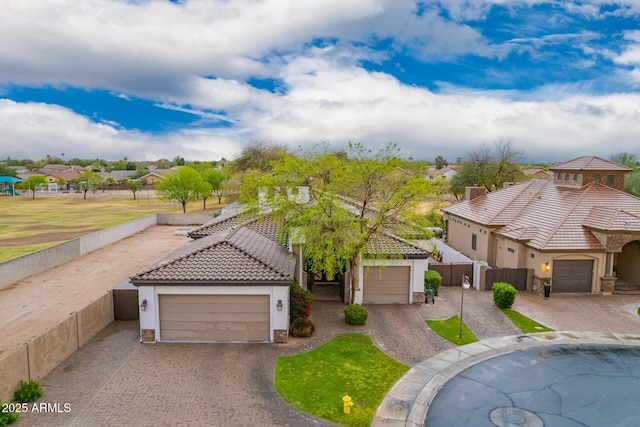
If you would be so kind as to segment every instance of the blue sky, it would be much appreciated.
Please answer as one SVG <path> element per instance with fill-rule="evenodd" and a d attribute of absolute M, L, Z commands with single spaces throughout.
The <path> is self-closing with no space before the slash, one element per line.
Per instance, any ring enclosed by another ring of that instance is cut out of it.
<path fill-rule="evenodd" d="M 0 54 L 0 157 L 43 159 L 46 155 L 87 158 L 155 160 L 179 155 L 191 160 L 233 159 L 249 140 L 269 140 L 296 148 L 328 141 L 338 149 L 353 141 L 375 148 L 394 141 L 414 159 L 432 160 L 439 154 L 452 161 L 485 144 L 509 139 L 528 161 L 556 162 L 584 155 L 610 156 L 623 150 L 640 156 L 640 1 L 457 0 L 424 1 L 386 0 L 317 1 L 267 0 L 139 0 L 4 0 L 0 5 L 0 36 L 4 42 Z"/>

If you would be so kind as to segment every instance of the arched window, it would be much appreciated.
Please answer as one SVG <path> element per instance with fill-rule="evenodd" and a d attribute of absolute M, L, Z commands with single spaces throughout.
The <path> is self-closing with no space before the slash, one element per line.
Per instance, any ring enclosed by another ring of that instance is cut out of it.
<path fill-rule="evenodd" d="M 601 176 L 598 174 L 594 174 L 593 177 L 593 181 L 596 182 L 601 182 Z"/>

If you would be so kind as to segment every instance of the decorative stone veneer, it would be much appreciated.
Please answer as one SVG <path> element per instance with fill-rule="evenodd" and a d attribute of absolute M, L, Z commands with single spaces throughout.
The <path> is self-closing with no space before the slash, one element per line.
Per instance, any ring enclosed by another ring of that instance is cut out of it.
<path fill-rule="evenodd" d="M 425 297 L 425 296 L 424 292 L 413 292 L 413 303 L 416 304 L 420 304 L 424 303 Z"/>
<path fill-rule="evenodd" d="M 601 294 L 604 295 L 611 295 L 613 294 L 617 277 L 613 276 L 611 277 L 602 277 L 600 278 L 601 282 Z"/>
<path fill-rule="evenodd" d="M 144 343 L 151 343 L 155 342 L 155 329 L 142 329 L 141 332 L 141 341 Z"/>
<path fill-rule="evenodd" d="M 274 329 L 274 342 L 277 343 L 286 343 L 288 340 L 288 332 L 285 328 L 285 330 Z"/>

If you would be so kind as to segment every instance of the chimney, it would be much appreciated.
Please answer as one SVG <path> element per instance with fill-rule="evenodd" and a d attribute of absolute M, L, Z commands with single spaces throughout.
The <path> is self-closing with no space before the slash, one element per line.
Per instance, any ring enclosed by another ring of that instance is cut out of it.
<path fill-rule="evenodd" d="M 484 187 L 466 187 L 465 190 L 465 200 L 472 200 L 485 195 L 487 194 L 487 189 Z"/>

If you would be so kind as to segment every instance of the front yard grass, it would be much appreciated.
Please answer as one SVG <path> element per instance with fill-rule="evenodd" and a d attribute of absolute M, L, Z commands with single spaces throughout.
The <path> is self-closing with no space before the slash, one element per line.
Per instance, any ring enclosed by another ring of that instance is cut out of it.
<path fill-rule="evenodd" d="M 316 416 L 346 426 L 370 426 L 377 409 L 388 390 L 408 371 L 408 367 L 389 357 L 376 347 L 369 336 L 362 334 L 343 334 L 316 349 L 300 355 L 279 357 L 277 361 L 275 380 L 275 389 L 285 400 L 297 408 Z M 343 399 L 344 395 L 350 395 L 354 404 L 349 415 L 343 413 Z"/>
<path fill-rule="evenodd" d="M 524 333 L 549 332 L 554 330 L 547 327 L 529 318 L 514 310 L 510 309 L 502 309 L 503 313 Z"/>
<path fill-rule="evenodd" d="M 459 316 L 455 315 L 445 320 L 427 320 L 426 322 L 429 327 L 440 336 L 456 345 L 463 345 L 479 341 L 473 333 L 463 322 L 462 329 L 462 338 L 459 337 L 460 331 L 460 320 Z"/>

